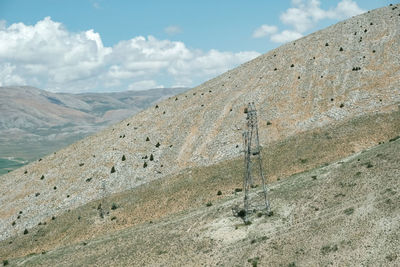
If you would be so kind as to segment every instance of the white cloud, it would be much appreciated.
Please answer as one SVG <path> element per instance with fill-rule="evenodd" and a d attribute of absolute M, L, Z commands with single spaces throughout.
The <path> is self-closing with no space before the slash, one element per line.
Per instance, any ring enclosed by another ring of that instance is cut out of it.
<path fill-rule="evenodd" d="M 270 37 L 271 41 L 278 43 L 284 43 L 298 39 L 302 37 L 303 36 L 302 34 L 295 31 L 293 31 L 285 30 L 281 32 L 273 35 Z"/>
<path fill-rule="evenodd" d="M 259 38 L 264 37 L 268 35 L 276 33 L 278 30 L 279 29 L 275 26 L 265 25 L 261 25 L 260 27 L 255 30 L 254 31 L 252 37 L 255 38 Z"/>
<path fill-rule="evenodd" d="M 347 18 L 365 12 L 365 11 L 358 7 L 357 3 L 351 0 L 344 0 L 340 1 L 336 7 L 328 10 L 324 10 L 320 8 L 321 2 L 318 0 L 310 0 L 306 2 L 300 0 L 296 0 L 291 3 L 295 6 L 290 8 L 283 13 L 280 17 L 281 21 L 286 24 L 292 26 L 297 32 L 302 33 L 310 29 L 316 25 L 320 21 L 324 19 L 333 19 L 338 20 Z"/>
<path fill-rule="evenodd" d="M 156 81 L 152 80 L 145 80 L 141 81 L 135 82 L 129 85 L 128 90 L 141 90 L 148 89 L 159 88 L 163 88 L 163 86 L 158 86 Z"/>
<path fill-rule="evenodd" d="M 167 87 L 176 85 L 193 86 L 198 84 L 259 55 L 257 52 L 244 52 L 234 53 L 215 50 L 205 51 L 187 48 L 183 42 L 176 42 L 168 40 L 160 40 L 152 36 L 145 37 L 141 36 L 135 37 L 129 40 L 121 41 L 112 47 L 105 47 L 102 42 L 100 34 L 92 30 L 77 33 L 69 32 L 61 23 L 53 21 L 49 16 L 33 25 L 26 25 L 22 23 L 18 23 L 8 26 L 0 23 L 0 51 L 0 85 L 33 85 L 44 89 L 68 92 L 97 91 L 109 91 L 124 90 L 128 88 L 133 90 L 146 89 L 163 85 Z"/>
<path fill-rule="evenodd" d="M 169 35 L 175 35 L 181 33 L 182 33 L 182 29 L 179 26 L 175 25 L 171 25 L 167 27 L 163 30 Z"/>
<path fill-rule="evenodd" d="M 254 31 L 252 36 L 255 38 L 263 37 L 269 35 L 271 41 L 282 43 L 294 40 L 301 37 L 306 32 L 314 28 L 321 20 L 328 19 L 340 20 L 366 12 L 360 8 L 355 1 L 349 0 L 343 0 L 338 3 L 336 7 L 325 10 L 320 7 L 322 1 L 316 0 L 292 0 L 292 7 L 283 12 L 280 17 L 280 21 L 293 29 L 288 30 L 284 30 L 279 33 L 271 32 L 273 33 L 265 33 L 261 30 L 264 25 Z M 273 26 L 268 26 L 271 30 Z"/>

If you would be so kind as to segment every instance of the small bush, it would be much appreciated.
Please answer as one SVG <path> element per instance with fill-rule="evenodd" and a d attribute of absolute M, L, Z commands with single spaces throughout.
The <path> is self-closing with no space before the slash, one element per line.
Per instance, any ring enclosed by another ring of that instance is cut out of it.
<path fill-rule="evenodd" d="M 111 217 L 111 221 L 118 219 L 116 218 L 118 217 L 115 216 Z"/>
<path fill-rule="evenodd" d="M 114 165 L 111 169 L 111 173 L 115 173 L 115 170 L 116 172 Z"/>
<path fill-rule="evenodd" d="M 147 166 L 147 162 L 145 161 L 143 165 L 143 168 L 146 168 Z"/>
<path fill-rule="evenodd" d="M 53 189 L 56 190 L 57 188 L 58 187 L 54 186 Z"/>
<path fill-rule="evenodd" d="M 25 235 L 29 233 L 29 232 L 26 228 L 23 233 Z"/>
<path fill-rule="evenodd" d="M 321 249 L 321 253 L 324 255 L 328 254 L 328 253 L 337 251 L 338 249 L 337 245 L 331 245 L 333 246 L 328 245 L 327 246 L 323 246 Z"/>
<path fill-rule="evenodd" d="M 112 203 L 111 209 L 114 210 L 116 210 L 118 207 L 116 203 Z"/>
<path fill-rule="evenodd" d="M 152 161 L 154 160 L 153 154 L 151 154 L 149 160 Z"/>
<path fill-rule="evenodd" d="M 242 188 L 237 188 L 236 187 L 235 192 L 242 192 Z"/>
<path fill-rule="evenodd" d="M 329 46 L 328 42 L 327 44 L 326 42 L 325 46 Z"/>
<path fill-rule="evenodd" d="M 14 220 L 11 225 L 14 226 L 15 226 L 16 222 Z"/>
<path fill-rule="evenodd" d="M 350 215 L 354 213 L 354 208 L 347 208 L 349 209 L 345 209 L 344 212 L 346 215 Z"/>
<path fill-rule="evenodd" d="M 122 156 L 122 161 L 125 161 L 126 159 L 125 155 Z"/>
<path fill-rule="evenodd" d="M 310 177 L 314 180 L 318 179 L 317 178 L 317 177 L 318 176 L 314 175 Z"/>
<path fill-rule="evenodd" d="M 343 50 L 343 48 L 341 46 L 339 50 L 341 53 Z"/>
<path fill-rule="evenodd" d="M 222 192 L 219 190 L 217 193 L 218 196 L 222 195 Z"/>
<path fill-rule="evenodd" d="M 238 216 L 242 218 L 244 218 L 246 215 L 246 210 L 242 209 L 238 212 Z"/>
<path fill-rule="evenodd" d="M 84 166 L 84 163 L 80 163 L 79 165 L 80 167 Z"/>
<path fill-rule="evenodd" d="M 160 143 L 158 141 L 157 144 L 155 146 L 156 148 L 160 147 Z"/>
<path fill-rule="evenodd" d="M 148 138 L 147 136 L 146 141 L 150 141 L 149 136 Z"/>
<path fill-rule="evenodd" d="M 86 182 L 90 182 L 92 178 L 88 178 L 87 177 Z"/>
<path fill-rule="evenodd" d="M 44 179 L 44 175 L 42 175 L 40 179 L 43 180 Z"/>
<path fill-rule="evenodd" d="M 267 121 L 267 125 L 271 125 L 272 123 L 269 121 Z"/>
<path fill-rule="evenodd" d="M 290 67 L 294 67 L 294 63 L 293 65 L 292 63 Z"/>
<path fill-rule="evenodd" d="M 52 216 L 51 220 L 55 220 L 57 218 L 54 216 Z"/>
<path fill-rule="evenodd" d="M 3 260 L 3 266 L 7 266 L 9 263 L 9 261 L 7 260 Z"/>
<path fill-rule="evenodd" d="M 344 106 L 344 104 L 342 102 L 340 105 L 340 108 L 343 108 Z"/>
<path fill-rule="evenodd" d="M 399 139 L 400 139 L 400 136 L 397 136 L 391 139 L 389 139 L 389 142 L 393 142 Z"/>
<path fill-rule="evenodd" d="M 38 192 L 36 194 L 35 192 L 35 197 L 37 197 L 41 194 Z"/>
<path fill-rule="evenodd" d="M 24 174 L 27 174 L 29 172 L 26 170 L 25 169 Z"/>
<path fill-rule="evenodd" d="M 207 208 L 208 207 L 212 206 L 212 203 L 210 201 L 206 203 Z"/>

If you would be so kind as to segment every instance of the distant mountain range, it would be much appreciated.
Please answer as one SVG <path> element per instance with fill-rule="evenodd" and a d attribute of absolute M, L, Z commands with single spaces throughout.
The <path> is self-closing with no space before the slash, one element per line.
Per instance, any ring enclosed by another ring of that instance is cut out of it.
<path fill-rule="evenodd" d="M 22 86 L 0 87 L 0 174 L 5 173 L 28 162 L 39 158 L 74 142 L 111 124 L 118 122 L 163 99 L 185 91 L 189 88 L 170 88 L 154 89 L 143 91 L 130 91 L 110 93 L 87 93 L 81 94 L 53 93 L 32 87 Z"/>

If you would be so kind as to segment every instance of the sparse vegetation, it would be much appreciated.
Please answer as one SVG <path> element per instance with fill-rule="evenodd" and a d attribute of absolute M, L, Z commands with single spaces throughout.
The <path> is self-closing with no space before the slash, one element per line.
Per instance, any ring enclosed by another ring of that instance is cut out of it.
<path fill-rule="evenodd" d="M 354 208 L 352 207 L 350 208 L 348 208 L 344 210 L 344 212 L 346 215 L 350 215 L 354 213 Z"/>
<path fill-rule="evenodd" d="M 327 245 L 322 247 L 321 250 L 321 252 L 324 256 L 325 255 L 332 252 L 336 252 L 338 250 L 338 246 L 336 244 L 334 245 Z"/>

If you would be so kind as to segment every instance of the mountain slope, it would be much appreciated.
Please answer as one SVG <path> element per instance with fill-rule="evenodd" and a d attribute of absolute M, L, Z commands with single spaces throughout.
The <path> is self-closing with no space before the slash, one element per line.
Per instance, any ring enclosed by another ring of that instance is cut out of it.
<path fill-rule="evenodd" d="M 70 144 L 90 134 L 128 117 L 149 106 L 153 103 L 186 90 L 185 88 L 161 89 L 156 89 L 144 91 L 132 91 L 112 93 L 95 93 L 77 94 L 53 93 L 31 87 L 0 87 L 0 158 L 5 161 L 16 162 L 23 162 L 35 160 Z M 0 174 L 7 172 L 7 168 L 2 169 L 0 164 Z"/>
<path fill-rule="evenodd" d="M 214 168 L 217 164 L 232 160 L 240 160 L 241 143 L 241 129 L 244 124 L 243 106 L 250 101 L 254 101 L 259 111 L 260 138 L 268 159 L 282 165 L 269 176 L 270 181 L 312 168 L 322 163 L 340 159 L 398 135 L 400 129 L 399 118 L 400 89 L 399 41 L 400 17 L 397 10 L 386 7 L 350 19 L 291 43 L 285 45 L 176 97 L 163 101 L 131 118 L 126 120 L 29 165 L 0 178 L 0 200 L 3 208 L 0 212 L 0 239 L 16 235 L 68 210 L 73 210 L 91 201 L 143 185 L 161 178 L 174 177 L 205 167 Z M 174 212 L 185 210 L 187 206 L 176 205 Z M 150 205 L 148 213 L 157 210 L 158 205 Z M 23 215 L 14 226 L 19 210 Z M 287 169 L 282 166 L 286 160 L 291 161 Z M 185 182 L 188 176 L 181 176 L 179 180 Z M 280 159 L 281 149 L 287 157 Z M 268 165 L 273 171 L 276 166 Z M 198 199 L 195 193 L 192 199 Z"/>
<path fill-rule="evenodd" d="M 28 234 L 0 242 L 0 248 L 4 258 L 17 265 L 26 264 L 35 266 L 72 265 L 188 266 L 247 266 L 256 262 L 261 266 L 322 266 L 331 264 L 351 266 L 362 265 L 395 266 L 399 263 L 400 211 L 399 201 L 400 175 L 400 138 L 350 156 L 332 164 L 294 175 L 287 179 L 270 184 L 270 198 L 274 214 L 270 217 L 254 213 L 250 218 L 253 224 L 246 226 L 241 219 L 232 216 L 231 208 L 243 201 L 243 195 L 232 190 L 225 190 L 220 180 L 205 197 L 209 199 L 215 198 L 212 206 L 204 205 L 189 208 L 184 212 L 146 221 L 133 227 L 115 231 L 124 221 L 147 215 L 131 211 L 132 206 L 146 204 L 142 200 L 146 193 L 159 190 L 160 184 L 150 183 L 144 191 L 137 188 L 118 196 L 102 201 L 103 207 L 111 207 L 111 203 L 117 203 L 118 209 L 109 209 L 110 214 L 101 219 L 96 208 L 99 203 L 93 203 L 69 212 L 34 228 Z M 261 194 L 257 188 L 250 193 L 252 199 L 257 202 L 256 193 Z M 180 202 L 179 194 L 175 194 L 170 206 Z M 233 170 L 227 173 L 238 179 L 241 173 Z M 73 236 L 82 238 L 77 242 L 65 242 Z M 217 196 L 216 189 L 222 189 L 223 195 Z M 195 188 L 196 182 L 190 181 L 191 186 Z M 203 167 L 199 172 L 209 172 Z M 171 183 L 165 183 L 168 191 Z M 98 231 L 101 224 L 105 229 Z M 158 200 L 158 193 L 152 196 Z M 158 202 L 163 206 L 161 197 Z"/>

